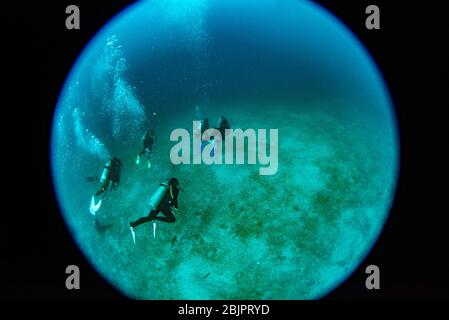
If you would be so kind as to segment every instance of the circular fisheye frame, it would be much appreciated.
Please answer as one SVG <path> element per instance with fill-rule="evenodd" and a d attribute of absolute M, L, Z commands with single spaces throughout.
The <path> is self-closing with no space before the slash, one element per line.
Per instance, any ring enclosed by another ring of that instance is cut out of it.
<path fill-rule="evenodd" d="M 331 14 L 319 6 L 307 1 L 243 0 L 141 1 L 140 2 L 129 7 L 103 27 L 85 48 L 67 78 L 56 107 L 51 142 L 53 181 L 61 211 L 73 238 L 100 275 L 128 297 L 142 299 L 314 299 L 323 297 L 345 280 L 368 254 L 382 230 L 393 200 L 399 165 L 399 144 L 394 110 L 384 80 L 369 54 L 351 32 Z"/>

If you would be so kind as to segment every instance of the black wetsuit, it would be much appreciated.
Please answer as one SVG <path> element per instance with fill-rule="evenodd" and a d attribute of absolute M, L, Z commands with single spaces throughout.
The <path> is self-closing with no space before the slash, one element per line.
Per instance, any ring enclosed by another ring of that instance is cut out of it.
<path fill-rule="evenodd" d="M 169 189 L 167 191 L 156 210 L 151 210 L 148 215 L 130 223 L 131 227 L 135 227 L 141 224 L 155 220 L 164 221 L 162 222 L 172 223 L 176 221 L 175 216 L 173 213 L 173 209 L 178 207 L 178 201 L 179 189 L 175 185 L 171 185 L 173 197 L 172 197 Z M 165 216 L 158 216 L 159 213 L 161 213 Z"/>
<path fill-rule="evenodd" d="M 147 156 L 149 158 L 152 152 L 152 149 L 156 142 L 156 138 L 154 134 L 150 134 L 148 131 L 145 135 L 144 142 L 144 146 L 143 150 L 139 153 L 139 157 L 144 154 L 148 155 Z"/>
<path fill-rule="evenodd" d="M 120 175 L 122 166 L 122 162 L 117 158 L 114 157 L 109 160 L 104 167 L 104 170 L 108 169 L 110 171 L 107 175 L 104 180 L 100 180 L 101 185 L 100 189 L 96 192 L 95 196 L 98 196 L 105 192 L 109 187 L 109 186 L 112 181 L 112 187 L 116 188 L 116 186 L 120 181 Z"/>

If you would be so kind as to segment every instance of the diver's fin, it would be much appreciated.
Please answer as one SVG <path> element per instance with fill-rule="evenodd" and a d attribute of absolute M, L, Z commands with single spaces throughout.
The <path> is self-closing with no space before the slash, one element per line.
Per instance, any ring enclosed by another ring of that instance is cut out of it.
<path fill-rule="evenodd" d="M 148 166 L 147 164 L 148 169 L 151 168 L 151 163 L 152 162 L 148 161 Z"/>
<path fill-rule="evenodd" d="M 133 240 L 134 245 L 136 243 L 135 238 L 135 234 L 134 229 L 130 224 L 129 227 L 130 228 Z"/>
<path fill-rule="evenodd" d="M 156 220 L 153 220 L 153 236 L 155 239 L 156 233 Z"/>
<path fill-rule="evenodd" d="M 136 164 L 139 164 L 140 162 L 140 156 L 138 155 L 136 159 Z"/>
<path fill-rule="evenodd" d="M 95 198 L 96 197 L 92 196 L 90 206 L 90 210 L 89 210 L 92 215 L 95 215 L 96 213 L 100 208 L 102 202 L 101 198 L 97 204 L 95 204 Z"/>

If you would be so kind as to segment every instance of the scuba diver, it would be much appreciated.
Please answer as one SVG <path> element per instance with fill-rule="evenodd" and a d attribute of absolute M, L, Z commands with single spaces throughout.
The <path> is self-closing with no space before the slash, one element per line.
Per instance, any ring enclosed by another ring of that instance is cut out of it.
<path fill-rule="evenodd" d="M 147 216 L 140 218 L 133 222 L 129 222 L 129 226 L 131 231 L 134 244 L 135 242 L 135 234 L 134 230 L 137 226 L 147 222 L 153 221 L 153 235 L 155 238 L 156 226 L 156 220 L 171 223 L 175 223 L 175 214 L 178 209 L 178 196 L 181 189 L 178 180 L 175 178 L 171 178 L 160 184 L 159 188 L 156 191 L 151 198 L 149 203 L 152 208 Z M 158 216 L 160 212 L 164 216 Z"/>
<path fill-rule="evenodd" d="M 218 130 L 221 134 L 221 138 L 219 137 L 211 136 L 210 139 L 209 143 L 213 143 L 214 144 L 214 148 L 212 149 L 210 153 L 211 157 L 213 157 L 215 153 L 215 150 L 217 146 L 220 142 L 224 141 L 226 134 L 225 130 L 230 128 L 230 126 L 229 121 L 222 116 L 221 115 L 217 121 L 216 121 L 214 129 Z"/>
<path fill-rule="evenodd" d="M 152 153 L 152 150 L 156 142 L 156 136 L 154 130 L 150 129 L 144 134 L 142 138 L 143 142 L 143 150 L 137 155 L 136 164 L 140 164 L 140 156 L 144 155 L 145 153 L 147 160 L 147 167 L 150 168 L 151 166 L 150 157 Z"/>
<path fill-rule="evenodd" d="M 99 180 L 100 184 L 100 189 L 91 197 L 90 212 L 94 216 L 99 209 L 103 201 L 107 199 L 112 188 L 116 189 L 117 184 L 120 182 L 120 178 L 122 163 L 118 158 L 112 156 L 105 165 L 101 176 Z M 95 203 L 95 197 L 101 197 L 98 203 Z M 102 196 L 104 193 L 106 192 L 106 195 Z"/>
<path fill-rule="evenodd" d="M 196 128 L 194 133 L 200 140 L 200 153 L 201 153 L 206 145 L 213 142 L 210 138 L 210 137 L 204 137 L 206 140 L 203 140 L 203 136 L 204 132 L 209 129 L 209 125 L 208 118 L 205 118 L 199 122 L 199 126 Z M 212 148 L 211 155 L 212 157 L 213 155 L 213 150 Z M 208 140 L 207 140 L 208 138 L 210 139 Z"/>

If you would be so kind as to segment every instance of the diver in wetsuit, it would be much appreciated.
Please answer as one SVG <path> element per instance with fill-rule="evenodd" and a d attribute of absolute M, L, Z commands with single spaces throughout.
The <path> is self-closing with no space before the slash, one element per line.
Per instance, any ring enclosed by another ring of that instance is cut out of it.
<path fill-rule="evenodd" d="M 152 208 L 147 216 L 140 218 L 135 221 L 128 223 L 131 230 L 134 242 L 135 242 L 135 237 L 134 230 L 137 226 L 147 222 L 153 221 L 153 231 L 155 237 L 155 221 L 157 220 L 169 223 L 174 223 L 176 219 L 175 214 L 178 209 L 178 197 L 180 190 L 180 186 L 178 181 L 176 178 L 172 178 L 162 183 L 153 195 L 150 200 L 150 205 Z M 164 216 L 158 216 L 160 212 Z"/>
<path fill-rule="evenodd" d="M 222 116 L 221 115 L 217 121 L 216 121 L 214 129 L 220 132 L 220 136 L 213 136 L 215 135 L 210 136 L 209 140 L 207 143 L 203 143 L 202 146 L 201 151 L 203 151 L 204 146 L 209 143 L 213 143 L 213 147 L 210 152 L 210 156 L 212 157 L 215 155 L 215 151 L 219 144 L 223 141 L 224 141 L 226 134 L 226 129 L 230 129 L 230 126 L 229 121 Z"/>
<path fill-rule="evenodd" d="M 101 176 L 99 181 L 100 183 L 100 187 L 91 200 L 90 212 L 95 216 L 96 211 L 100 208 L 102 201 L 107 199 L 112 188 L 116 189 L 117 184 L 120 182 L 121 169 L 123 165 L 121 161 L 115 157 L 111 157 L 105 165 Z M 99 202 L 95 204 L 95 197 L 98 197 L 107 191 L 106 195 L 101 197 Z"/>
<path fill-rule="evenodd" d="M 100 180 L 100 189 L 96 192 L 95 197 L 99 196 L 107 190 L 109 194 L 110 189 L 112 188 L 116 189 L 117 184 L 120 182 L 120 178 L 122 163 L 118 158 L 112 157 L 108 161 L 104 167 Z M 109 195 L 107 193 L 106 197 Z"/>
<path fill-rule="evenodd" d="M 152 153 L 152 150 L 156 142 L 156 136 L 154 130 L 151 129 L 146 132 L 142 138 L 144 142 L 143 143 L 143 150 L 137 155 L 136 164 L 140 164 L 140 156 L 144 155 L 145 153 L 147 160 L 147 165 L 149 169 L 151 166 L 150 157 Z"/>

